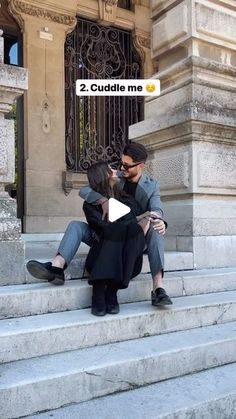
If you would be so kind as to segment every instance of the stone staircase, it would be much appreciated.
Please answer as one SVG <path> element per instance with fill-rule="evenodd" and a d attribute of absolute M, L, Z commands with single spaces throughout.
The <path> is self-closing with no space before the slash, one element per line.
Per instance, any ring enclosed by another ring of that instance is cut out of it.
<path fill-rule="evenodd" d="M 67 281 L 63 287 L 52 286 L 47 283 L 37 283 L 29 275 L 25 284 L 8 284 L 0 287 L 0 419 L 25 417 L 67 419 L 140 419 L 188 419 L 211 419 L 236 419 L 236 268 L 193 270 L 193 255 L 174 252 L 165 256 L 170 270 L 165 276 L 165 287 L 175 303 L 169 308 L 156 309 L 150 303 L 151 278 L 146 260 L 141 274 L 133 280 L 127 290 L 120 291 L 121 312 L 117 315 L 98 318 L 90 314 L 91 289 L 86 282 L 76 279 Z M 26 256 L 44 260 L 52 258 L 58 243 L 58 235 L 51 243 L 48 236 L 42 240 L 27 240 Z M 73 268 L 81 267 L 87 248 L 82 248 L 75 259 Z M 180 261 L 186 270 L 174 271 L 174 262 L 179 267 Z M 73 271 L 68 271 L 67 276 L 73 276 Z"/>

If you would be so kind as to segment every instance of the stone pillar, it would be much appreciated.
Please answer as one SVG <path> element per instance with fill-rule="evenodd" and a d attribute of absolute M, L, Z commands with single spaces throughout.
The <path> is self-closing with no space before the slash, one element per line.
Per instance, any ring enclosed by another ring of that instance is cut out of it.
<path fill-rule="evenodd" d="M 161 79 L 161 95 L 157 98 L 149 98 L 146 102 L 145 121 L 134 125 L 130 129 L 130 139 L 144 143 L 150 151 L 149 171 L 160 180 L 165 210 L 169 226 L 166 244 L 168 250 L 193 251 L 195 268 L 232 266 L 236 265 L 236 120 L 236 2 L 232 0 L 184 0 L 177 2 L 173 0 L 151 0 L 152 31 L 152 55 L 158 66 L 158 71 L 153 77 Z"/>
<path fill-rule="evenodd" d="M 24 149 L 25 167 L 24 177 L 25 181 L 24 198 L 24 231 L 29 233 L 36 232 L 63 231 L 71 216 L 75 219 L 79 216 L 77 211 L 78 202 L 78 190 L 67 197 L 62 188 L 62 173 L 65 169 L 65 109 L 64 46 L 67 33 L 73 29 L 76 23 L 75 10 L 76 2 L 71 0 L 64 4 L 61 0 L 56 0 L 49 2 L 42 1 L 34 2 L 17 1 L 9 0 L 9 7 L 12 14 L 19 23 L 23 33 L 23 46 L 24 64 L 29 72 L 29 89 L 24 101 Z"/>
<path fill-rule="evenodd" d="M 14 125 L 14 121 L 5 119 L 4 115 L 11 110 L 11 106 L 16 97 L 22 94 L 27 88 L 27 71 L 23 68 L 3 64 L 3 43 L 2 32 L 0 29 L 0 285 L 11 283 L 23 282 L 25 273 L 24 265 L 25 261 L 24 254 L 24 243 L 21 239 L 21 225 L 16 216 L 16 201 L 9 196 L 5 189 L 5 185 L 9 184 L 14 182 L 15 174 L 15 148 Z"/>

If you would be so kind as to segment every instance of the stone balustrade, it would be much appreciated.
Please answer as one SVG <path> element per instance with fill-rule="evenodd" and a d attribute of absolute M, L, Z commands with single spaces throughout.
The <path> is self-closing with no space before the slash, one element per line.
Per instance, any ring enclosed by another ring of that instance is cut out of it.
<path fill-rule="evenodd" d="M 14 121 L 5 118 L 5 114 L 9 112 L 15 99 L 22 94 L 27 89 L 28 83 L 28 77 L 26 69 L 4 64 L 4 40 L 2 36 L 2 31 L 0 31 L 0 262 L 0 284 L 4 283 L 9 278 L 13 276 L 21 281 L 25 274 L 24 265 L 24 243 L 21 239 L 21 221 L 17 219 L 16 200 L 10 197 L 5 190 L 5 186 L 14 182 L 15 176 L 15 146 Z"/>

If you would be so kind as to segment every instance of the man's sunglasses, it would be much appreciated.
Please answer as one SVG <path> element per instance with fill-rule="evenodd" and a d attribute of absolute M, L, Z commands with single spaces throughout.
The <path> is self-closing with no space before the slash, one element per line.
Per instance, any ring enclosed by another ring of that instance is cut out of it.
<path fill-rule="evenodd" d="M 119 164 L 119 168 L 122 169 L 122 167 L 126 170 L 128 170 L 139 165 L 140 164 L 144 162 L 142 161 L 140 162 L 139 162 L 132 164 L 128 164 L 121 162 Z"/>

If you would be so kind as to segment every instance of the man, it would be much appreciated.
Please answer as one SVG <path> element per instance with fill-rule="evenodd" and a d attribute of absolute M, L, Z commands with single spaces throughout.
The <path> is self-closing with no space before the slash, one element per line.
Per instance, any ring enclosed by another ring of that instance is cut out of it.
<path fill-rule="evenodd" d="M 124 148 L 120 166 L 121 172 L 120 187 L 128 194 L 133 195 L 144 211 L 152 211 L 152 220 L 151 225 L 146 236 L 146 242 L 147 250 L 153 281 L 153 290 L 151 294 L 151 301 L 153 306 L 160 306 L 172 304 L 170 297 L 167 295 L 163 287 L 164 259 L 164 242 L 163 235 L 165 234 L 166 224 L 163 220 L 163 212 L 161 206 L 159 183 L 154 179 L 143 173 L 147 156 L 147 152 L 143 144 L 131 143 Z M 28 261 L 27 268 L 30 273 L 37 278 L 42 279 L 46 279 L 54 285 L 64 285 L 64 270 L 70 263 L 78 249 L 81 241 L 90 246 L 93 243 L 94 235 L 87 223 L 79 221 L 72 221 L 68 226 L 59 247 L 57 255 L 52 262 L 42 263 L 35 261 Z M 102 204 L 104 219 L 108 211 L 108 204 L 107 200 L 87 186 L 80 189 L 80 196 L 88 202 L 96 204 Z"/>

